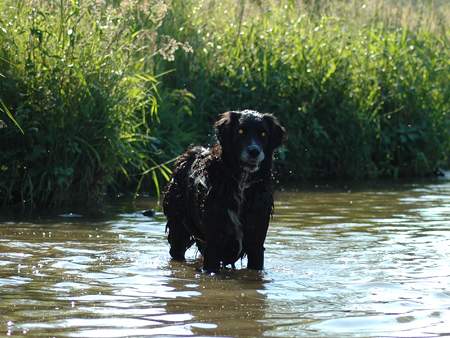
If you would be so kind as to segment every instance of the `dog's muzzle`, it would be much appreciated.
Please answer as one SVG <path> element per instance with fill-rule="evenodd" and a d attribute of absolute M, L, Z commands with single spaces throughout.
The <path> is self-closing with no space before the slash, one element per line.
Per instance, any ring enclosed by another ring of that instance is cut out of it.
<path fill-rule="evenodd" d="M 240 159 L 244 169 L 253 172 L 259 169 L 259 167 L 260 163 L 264 160 L 265 156 L 262 147 L 257 144 L 253 142 L 253 143 L 246 147 L 244 149 L 241 154 L 241 158 Z"/>

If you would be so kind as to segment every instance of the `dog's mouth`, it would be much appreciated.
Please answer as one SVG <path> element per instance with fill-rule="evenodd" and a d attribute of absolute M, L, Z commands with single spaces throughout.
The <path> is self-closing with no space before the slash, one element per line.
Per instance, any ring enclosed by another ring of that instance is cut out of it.
<path fill-rule="evenodd" d="M 241 154 L 240 159 L 242 169 L 248 172 L 254 172 L 258 170 L 261 163 L 264 159 L 265 158 L 264 153 L 260 147 L 257 147 L 252 145 L 251 148 L 250 146 L 245 149 Z M 256 149 L 256 154 L 255 152 Z"/>
<path fill-rule="evenodd" d="M 258 170 L 260 162 L 261 161 L 248 159 L 249 160 L 243 161 L 241 161 L 241 167 L 246 171 L 253 172 Z"/>

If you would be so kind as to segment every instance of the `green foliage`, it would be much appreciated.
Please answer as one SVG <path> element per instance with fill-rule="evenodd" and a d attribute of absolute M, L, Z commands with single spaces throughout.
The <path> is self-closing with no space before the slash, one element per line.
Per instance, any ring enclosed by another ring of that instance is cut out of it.
<path fill-rule="evenodd" d="M 435 169 L 448 163 L 450 150 L 449 126 L 450 96 L 450 44 L 444 23 L 430 20 L 439 11 L 450 14 L 450 7 L 444 3 L 439 9 L 408 6 L 410 22 L 398 7 L 389 6 L 381 0 L 370 4 L 378 7 L 374 9 L 347 4 L 331 8 L 327 2 L 313 1 L 310 7 L 298 5 L 295 1 L 262 2 L 240 1 L 174 1 L 171 15 L 161 28 L 178 39 L 189 42 L 194 50 L 193 56 L 179 55 L 172 64 L 159 63 L 161 70 L 171 67 L 176 68 L 164 85 L 189 90 L 196 98 L 189 107 L 204 134 L 217 113 L 232 109 L 251 108 L 276 114 L 288 129 L 289 139 L 280 164 L 283 170 L 292 171 L 296 179 L 329 177 L 348 178 L 417 176 L 430 175 Z M 200 136 L 196 141 L 205 141 Z"/>
<path fill-rule="evenodd" d="M 67 203 L 89 204 L 100 200 L 107 186 L 114 186 L 115 182 L 137 183 L 144 171 L 151 180 L 161 174 L 167 176 L 165 166 L 149 170 L 157 159 L 159 150 L 152 131 L 157 119 L 157 80 L 153 71 L 153 57 L 158 52 L 157 29 L 164 18 L 166 7 L 161 1 L 90 2 L 62 1 L 3 1 L 0 6 L 2 17 L 0 24 L 0 89 L 1 111 L 8 114 L 9 120 L 1 116 L 4 125 L 0 132 L 0 200 L 5 204 L 21 204 L 27 207 L 55 206 Z M 7 121 L 14 121 L 19 129 Z"/>
<path fill-rule="evenodd" d="M 107 188 L 111 191 L 160 189 L 160 181 L 169 179 L 171 160 L 190 144 L 211 142 L 213 122 L 218 114 L 227 110 L 249 108 L 276 114 L 288 130 L 288 143 L 279 153 L 278 167 L 286 179 L 394 177 L 426 175 L 450 163 L 450 119 L 450 49 L 449 36 L 450 6 L 445 0 L 428 2 L 381 0 L 363 2 L 222 0 L 143 0 L 69 1 L 3 0 L 0 6 L 0 202 L 7 205 L 52 206 L 77 202 L 87 204 L 100 200 Z"/>

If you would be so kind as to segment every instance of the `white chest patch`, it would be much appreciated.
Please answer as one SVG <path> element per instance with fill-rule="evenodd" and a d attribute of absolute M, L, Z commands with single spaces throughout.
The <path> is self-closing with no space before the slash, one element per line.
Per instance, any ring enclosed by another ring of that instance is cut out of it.
<path fill-rule="evenodd" d="M 231 222 L 234 226 L 236 238 L 238 242 L 239 248 L 239 256 L 242 251 L 243 247 L 243 227 L 240 216 L 241 218 L 242 207 L 244 203 L 245 195 L 244 196 L 245 191 L 249 186 L 247 181 L 250 173 L 244 171 L 238 183 L 237 190 L 233 197 L 236 202 L 237 210 L 227 209 L 227 213 L 229 217 Z"/>
<path fill-rule="evenodd" d="M 241 253 L 243 248 L 243 233 L 242 224 L 237 213 L 232 210 L 228 209 L 227 211 L 228 215 L 229 216 L 231 221 L 234 225 L 236 237 L 237 242 L 239 247 L 238 252 L 238 258 Z"/>
<path fill-rule="evenodd" d="M 207 188 L 206 181 L 205 182 L 205 177 L 200 175 L 195 178 L 194 183 L 196 186 L 201 185 L 205 188 Z"/>
<path fill-rule="evenodd" d="M 240 229 L 242 225 L 240 220 L 239 217 L 235 211 L 228 209 L 227 212 L 230 218 L 230 219 L 234 225 L 235 225 L 236 229 Z"/>

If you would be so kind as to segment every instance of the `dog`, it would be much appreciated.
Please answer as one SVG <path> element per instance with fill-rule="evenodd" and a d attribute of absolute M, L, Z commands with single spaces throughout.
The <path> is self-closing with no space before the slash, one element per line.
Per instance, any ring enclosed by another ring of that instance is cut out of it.
<path fill-rule="evenodd" d="M 222 268 L 230 264 L 234 269 L 234 263 L 247 255 L 247 269 L 262 270 L 264 266 L 264 243 L 273 209 L 272 170 L 273 152 L 282 145 L 286 137 L 286 130 L 273 115 L 260 113 L 252 110 L 226 112 L 220 115 L 214 126 L 216 133 L 217 143 L 208 148 L 197 146 L 191 147 L 177 159 L 172 173 L 172 177 L 165 190 L 163 201 L 163 211 L 167 218 L 166 232 L 170 246 L 170 255 L 175 260 L 184 260 L 185 252 L 195 242 L 203 258 L 203 269 L 209 272 L 218 272 Z"/>

